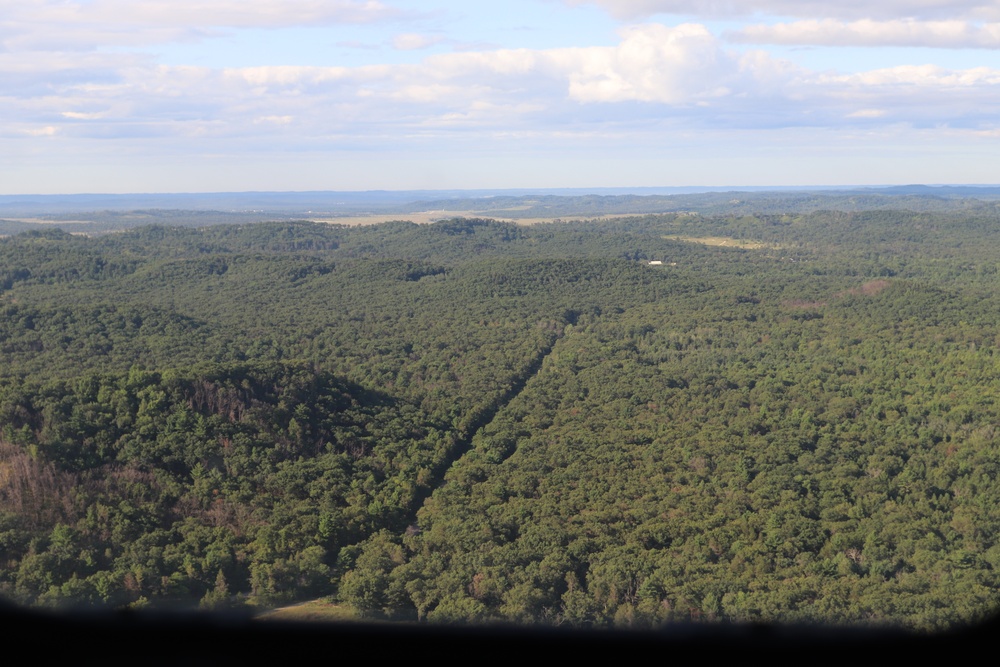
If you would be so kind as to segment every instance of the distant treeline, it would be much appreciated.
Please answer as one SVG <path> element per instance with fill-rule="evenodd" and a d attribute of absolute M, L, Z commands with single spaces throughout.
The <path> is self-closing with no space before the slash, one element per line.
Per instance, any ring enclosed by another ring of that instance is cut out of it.
<path fill-rule="evenodd" d="M 0 196 L 0 219 L 0 237 L 59 222 L 76 233 L 96 234 L 155 224 L 198 227 L 221 224 L 242 224 L 281 220 L 324 219 L 364 216 L 369 214 L 406 216 L 431 211 L 465 211 L 477 216 L 518 220 L 597 217 L 688 212 L 714 216 L 805 214 L 821 211 L 855 212 L 885 210 L 946 213 L 965 212 L 976 216 L 997 217 L 1000 204 L 1000 187 L 976 186 L 920 186 L 916 185 L 852 190 L 739 190 L 668 194 L 628 194 L 609 192 L 595 194 L 511 193 L 504 191 L 321 193 L 238 193 L 155 195 L 73 195 L 24 197 Z"/>

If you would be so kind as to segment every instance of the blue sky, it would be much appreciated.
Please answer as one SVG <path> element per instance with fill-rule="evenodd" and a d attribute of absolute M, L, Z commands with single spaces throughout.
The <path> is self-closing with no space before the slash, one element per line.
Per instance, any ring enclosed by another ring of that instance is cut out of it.
<path fill-rule="evenodd" d="M 971 0 L 842 0 L 837 4 L 809 0 L 512 0 L 499 4 L 442 0 L 0 0 L 0 193 L 153 192 L 479 188 L 938 183 L 997 183 L 1000 128 L 1000 3 Z"/>

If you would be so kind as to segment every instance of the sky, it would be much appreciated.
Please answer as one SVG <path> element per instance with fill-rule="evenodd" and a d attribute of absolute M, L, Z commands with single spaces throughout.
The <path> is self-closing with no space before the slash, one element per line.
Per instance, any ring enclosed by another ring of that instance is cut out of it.
<path fill-rule="evenodd" d="M 428 0 L 0 0 L 0 194 L 639 187 L 1000 183 L 1000 0 L 700 0 L 509 0 L 487 3 Z"/>

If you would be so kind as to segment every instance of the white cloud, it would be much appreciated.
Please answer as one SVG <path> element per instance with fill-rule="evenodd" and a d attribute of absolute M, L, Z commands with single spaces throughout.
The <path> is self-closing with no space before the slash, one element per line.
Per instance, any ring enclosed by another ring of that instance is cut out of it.
<path fill-rule="evenodd" d="M 108 111 L 100 112 L 88 112 L 64 111 L 61 115 L 66 118 L 73 120 L 95 120 L 103 118 L 108 115 Z"/>
<path fill-rule="evenodd" d="M 649 24 L 626 29 L 623 33 L 624 40 L 616 47 L 573 50 L 568 61 L 575 60 L 568 70 L 570 98 L 585 102 L 613 102 L 629 100 L 675 104 L 686 104 L 727 94 L 731 80 L 739 71 L 737 59 L 721 50 L 716 40 L 702 25 L 686 24 L 673 28 L 661 25 Z"/>
<path fill-rule="evenodd" d="M 56 51 L 81 50 L 112 45 L 140 46 L 149 44 L 202 39 L 223 29 L 242 28 L 280 28 L 334 24 L 355 24 L 379 22 L 402 17 L 402 12 L 376 0 L 215 0 L 211 2 L 190 0 L 0 0 L 0 45 L 7 50 L 41 50 Z"/>
<path fill-rule="evenodd" d="M 830 19 L 818 20 L 809 20 L 769 25 L 750 25 L 727 34 L 730 40 L 735 42 L 767 44 L 817 45 L 846 47 L 857 46 L 886 46 L 956 48 L 1000 49 L 1000 23 L 977 24 L 959 20 L 937 21 L 918 21 L 910 20 L 876 21 L 866 20 L 847 22 Z"/>
<path fill-rule="evenodd" d="M 23 129 L 23 133 L 29 136 L 36 137 L 48 137 L 55 136 L 58 132 L 58 128 L 51 126 L 43 126 L 43 127 Z"/>
<path fill-rule="evenodd" d="M 817 82 L 828 83 L 842 83 L 858 87 L 870 88 L 891 86 L 896 87 L 930 88 L 954 90 L 961 88 L 987 91 L 994 94 L 1000 91 L 993 90 L 993 86 L 1000 86 L 1000 70 L 984 67 L 956 71 L 932 65 L 899 66 L 846 75 L 822 75 L 817 77 Z"/>
<path fill-rule="evenodd" d="M 425 83 L 419 84 L 404 85 L 390 94 L 393 99 L 412 103 L 429 104 L 438 103 L 448 99 L 484 97 L 489 94 L 489 90 L 482 87 L 472 90 L 460 85 L 449 85 L 438 83 Z"/>
<path fill-rule="evenodd" d="M 263 89 L 297 87 L 309 87 L 321 85 L 351 77 L 364 70 L 364 68 L 351 69 L 342 67 L 290 66 L 260 66 L 262 67 L 228 68 L 221 71 L 225 78 L 239 80 L 255 88 Z M 204 72 L 208 75 L 212 70 L 200 68 L 191 68 L 192 72 Z M 172 68 L 174 72 L 185 71 L 180 68 Z"/>
<path fill-rule="evenodd" d="M 409 72 L 416 76 L 428 76 L 436 80 L 460 81 L 462 86 L 477 84 L 477 90 L 521 92 L 540 95 L 553 101 L 567 99 L 584 103 L 637 101 L 686 106 L 727 94 L 744 85 L 740 80 L 747 77 L 766 77 L 771 70 L 781 69 L 778 63 L 758 53 L 745 57 L 726 52 L 703 25 L 689 24 L 670 27 L 655 23 L 623 28 L 618 46 L 532 50 L 526 49 L 452 53 L 433 56 Z M 746 67 L 745 62 L 755 61 L 757 67 Z"/>
<path fill-rule="evenodd" d="M 395 36 L 392 41 L 393 48 L 403 51 L 418 50 L 427 48 L 443 41 L 441 37 L 431 36 L 415 33 L 403 33 Z"/>
<path fill-rule="evenodd" d="M 741 17 L 757 15 L 784 16 L 813 18 L 817 17 L 851 19 L 949 19 L 968 18 L 982 20 L 1000 20 L 1000 7 L 994 0 L 877 0 L 839 0 L 832 2 L 825 0 L 563 0 L 571 6 L 591 4 L 600 6 L 619 19 L 634 20 L 661 14 L 706 17 Z"/>
<path fill-rule="evenodd" d="M 26 21 L 55 24 L 94 25 L 134 25 L 176 27 L 204 26 L 219 27 L 281 27 L 311 25 L 326 23 L 363 23 L 382 20 L 400 15 L 399 11 L 375 0 L 215 0 L 208 2 L 200 0 L 4 0 L 0 5 L 6 21 Z"/>
<path fill-rule="evenodd" d="M 458 128 L 465 127 L 481 127 L 485 125 L 496 127 L 502 126 L 503 119 L 545 111 L 545 106 L 519 103 L 503 104 L 497 104 L 486 102 L 473 102 L 464 110 L 445 113 L 439 116 L 429 118 L 421 124 L 426 127 Z M 541 132 L 526 130 L 510 132 L 494 129 L 490 133 L 494 138 L 541 136 Z"/>
<path fill-rule="evenodd" d="M 878 118 L 883 117 L 888 113 L 883 109 L 861 109 L 848 114 L 847 115 L 848 118 Z"/>
<path fill-rule="evenodd" d="M 1000 70 L 985 68 L 954 70 L 927 65 L 923 66 L 899 66 L 846 75 L 814 74 L 808 84 L 797 88 L 805 94 L 808 106 L 814 115 L 832 114 L 839 109 L 846 111 L 845 118 L 870 123 L 904 123 L 912 127 L 975 131 L 995 122 L 995 110 L 1000 104 Z M 831 127 L 837 126 L 835 118 L 830 117 L 828 122 Z"/>
<path fill-rule="evenodd" d="M 265 116 L 254 119 L 253 123 L 264 123 L 278 125 L 288 125 L 292 123 L 294 119 L 292 115 L 275 116 Z"/>

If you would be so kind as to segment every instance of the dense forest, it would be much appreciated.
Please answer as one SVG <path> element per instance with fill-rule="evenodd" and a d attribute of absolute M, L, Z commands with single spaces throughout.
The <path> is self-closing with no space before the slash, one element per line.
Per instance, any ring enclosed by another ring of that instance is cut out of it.
<path fill-rule="evenodd" d="M 1000 384 L 1000 213 L 991 202 L 910 209 L 771 211 L 708 215 L 690 212 L 523 226 L 477 218 L 353 227 L 297 222 L 192 227 L 148 226 L 114 234 L 75 236 L 49 225 L 0 240 L 0 595 L 25 605 L 257 607 L 328 595 L 370 617 L 438 622 L 514 622 L 596 627 L 653 627 L 676 621 L 881 623 L 929 631 L 980 620 L 1000 604 Z"/>

